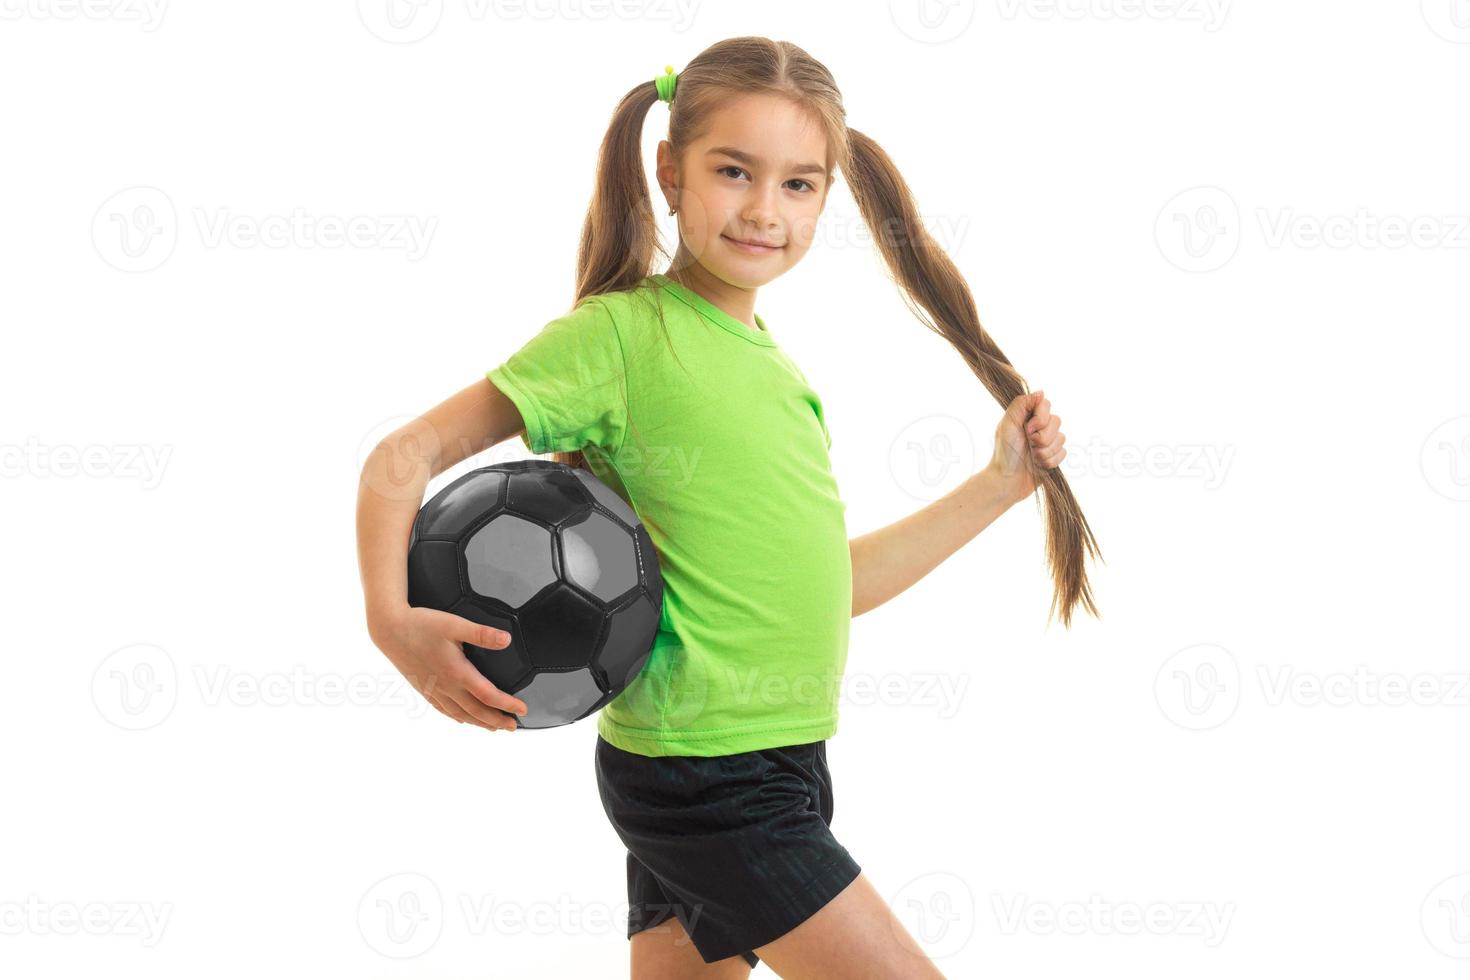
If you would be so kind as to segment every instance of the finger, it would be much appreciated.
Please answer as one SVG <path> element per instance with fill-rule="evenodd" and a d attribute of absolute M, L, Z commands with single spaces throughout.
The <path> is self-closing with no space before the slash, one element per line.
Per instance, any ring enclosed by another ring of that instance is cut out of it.
<path fill-rule="evenodd" d="M 481 723 L 467 714 L 452 701 L 447 699 L 441 700 L 436 699 L 434 703 L 443 714 L 459 723 L 466 723 L 483 727 Z"/>
<path fill-rule="evenodd" d="M 1054 459 L 1061 450 L 1066 440 L 1065 434 L 1058 434 L 1053 438 L 1043 444 L 1038 440 L 1032 447 L 1032 454 L 1039 462 Z"/>
<path fill-rule="evenodd" d="M 440 610 L 433 610 L 434 618 L 442 633 L 449 639 L 462 643 L 468 643 L 487 649 L 502 649 L 510 645 L 510 633 Z"/>
<path fill-rule="evenodd" d="M 1060 416 L 1052 415 L 1046 424 L 1040 427 L 1030 434 L 1032 445 L 1039 446 L 1049 445 L 1056 441 L 1060 432 L 1061 422 Z"/>
<path fill-rule="evenodd" d="M 497 708 L 514 715 L 524 715 L 529 707 L 518 698 L 502 691 L 476 670 L 469 670 L 461 680 L 466 690 L 480 702 L 488 707 Z"/>
<path fill-rule="evenodd" d="M 1018 426 L 1024 423 L 1030 414 L 1039 403 L 1042 396 L 1042 392 L 1029 392 L 1017 396 L 1008 403 L 1005 414 Z"/>
<path fill-rule="evenodd" d="M 514 719 L 506 713 L 485 705 L 467 691 L 462 690 L 453 695 L 453 699 L 459 708 L 478 722 L 495 730 L 514 730 L 516 726 Z"/>
<path fill-rule="evenodd" d="M 1027 425 L 1027 433 L 1039 431 L 1047 425 L 1052 417 L 1050 411 L 1050 401 L 1044 398 L 1040 398 L 1039 403 Z"/>
<path fill-rule="evenodd" d="M 1058 446 L 1036 454 L 1035 454 L 1038 464 L 1048 469 L 1054 468 L 1059 465 L 1066 455 L 1066 451 Z"/>

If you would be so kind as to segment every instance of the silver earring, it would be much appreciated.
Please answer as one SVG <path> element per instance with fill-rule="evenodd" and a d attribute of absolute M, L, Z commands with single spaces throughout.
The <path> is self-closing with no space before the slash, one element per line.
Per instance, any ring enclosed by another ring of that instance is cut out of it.
<path fill-rule="evenodd" d="M 671 207 L 668 213 L 671 217 L 672 216 L 676 213 L 676 208 Z"/>

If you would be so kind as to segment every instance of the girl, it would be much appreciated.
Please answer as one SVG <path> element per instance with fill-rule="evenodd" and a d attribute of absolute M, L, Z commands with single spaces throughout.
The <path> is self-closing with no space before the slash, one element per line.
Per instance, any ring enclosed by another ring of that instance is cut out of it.
<path fill-rule="evenodd" d="M 406 602 L 406 543 L 429 478 L 518 432 L 529 449 L 591 470 L 633 506 L 655 542 L 665 583 L 661 625 L 646 665 L 628 688 L 598 713 L 595 769 L 606 814 L 626 846 L 633 977 L 745 977 L 761 957 L 782 977 L 940 977 L 831 830 L 833 800 L 824 742 L 834 734 L 850 620 L 906 589 L 1017 502 L 1044 486 L 1056 608 L 1067 626 L 1076 605 L 1096 614 L 1083 566 L 1084 548 L 1098 557 L 1092 534 L 1057 467 L 1065 455 L 1059 420 L 1041 391 L 1032 393 L 980 324 L 963 277 L 922 228 L 915 204 L 893 163 L 871 138 L 848 127 L 838 87 L 826 69 L 794 44 L 744 36 L 712 45 L 684 69 L 637 85 L 620 102 L 603 143 L 578 258 L 576 304 L 478 382 L 384 440 L 364 470 L 358 525 L 369 629 L 375 643 L 437 709 L 461 722 L 511 731 L 525 704 L 490 684 L 465 660 L 459 643 L 504 650 L 512 635 Z M 807 251 L 837 171 L 843 171 L 894 277 L 922 322 L 949 340 L 1005 409 L 990 464 L 952 493 L 903 521 L 850 541 L 828 454 L 831 442 L 820 400 L 754 307 L 757 289 L 793 268 Z M 644 118 L 659 99 L 670 105 L 669 136 L 657 146 L 657 181 L 680 235 L 672 258 L 659 244 L 639 148 Z M 409 492 L 379 492 L 407 470 Z M 670 259 L 666 272 L 651 275 L 656 251 Z"/>

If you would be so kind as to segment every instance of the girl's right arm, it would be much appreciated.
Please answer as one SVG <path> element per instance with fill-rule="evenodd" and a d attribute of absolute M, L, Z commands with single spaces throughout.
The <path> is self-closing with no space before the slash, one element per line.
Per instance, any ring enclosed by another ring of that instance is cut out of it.
<path fill-rule="evenodd" d="M 513 716 L 526 713 L 525 703 L 493 686 L 465 657 L 459 643 L 467 642 L 490 650 L 503 649 L 510 643 L 509 634 L 444 611 L 409 606 L 407 598 L 407 552 L 411 530 L 430 480 L 459 462 L 523 431 L 524 423 L 515 404 L 486 378 L 474 383 L 380 441 L 363 467 L 359 488 L 357 514 L 358 555 L 365 600 L 368 632 L 374 643 L 429 702 L 451 718 L 493 730 L 516 728 Z"/>

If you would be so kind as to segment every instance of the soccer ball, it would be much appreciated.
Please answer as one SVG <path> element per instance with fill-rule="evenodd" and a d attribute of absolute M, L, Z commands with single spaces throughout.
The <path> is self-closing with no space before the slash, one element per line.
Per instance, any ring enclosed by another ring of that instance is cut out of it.
<path fill-rule="evenodd" d="M 517 727 L 546 728 L 569 724 L 595 712 L 625 689 L 646 663 L 661 619 L 663 585 L 654 546 L 640 519 L 624 500 L 587 470 L 539 459 L 499 463 L 474 470 L 458 478 L 422 506 L 413 525 L 408 552 L 408 604 L 439 609 L 510 633 L 512 643 L 502 650 L 461 644 L 467 659 L 498 688 L 519 697 L 529 709 Z"/>

